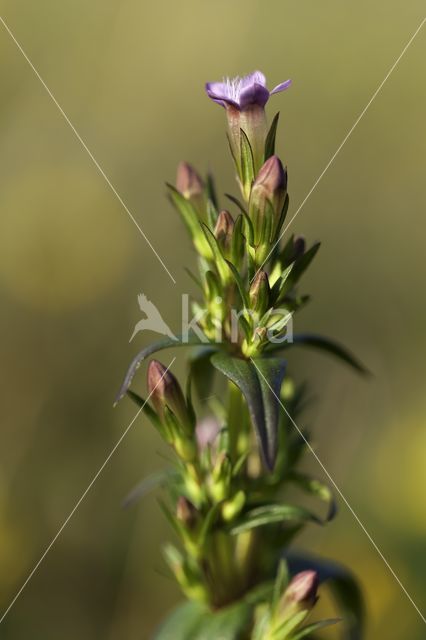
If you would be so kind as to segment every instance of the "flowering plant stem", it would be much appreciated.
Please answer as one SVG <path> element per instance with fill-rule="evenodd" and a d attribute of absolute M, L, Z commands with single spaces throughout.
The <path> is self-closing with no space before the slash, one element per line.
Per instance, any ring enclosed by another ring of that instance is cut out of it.
<path fill-rule="evenodd" d="M 212 178 L 203 179 L 188 163 L 179 164 L 176 186 L 168 185 L 170 198 L 188 230 L 198 256 L 200 297 L 192 302 L 197 321 L 192 327 L 192 334 L 175 341 L 173 337 L 143 350 L 134 360 L 118 397 L 127 394 L 140 406 L 176 455 L 172 470 L 159 478 L 170 499 L 161 505 L 176 534 L 179 543 L 165 546 L 165 559 L 189 602 L 176 610 L 160 627 L 156 640 L 250 639 L 293 640 L 309 636 L 337 620 L 307 621 L 319 597 L 319 585 L 326 577 L 341 604 L 347 637 L 354 640 L 362 635 L 362 603 L 356 583 L 341 567 L 291 555 L 289 548 L 297 534 L 307 525 L 322 526 L 336 513 L 333 496 L 327 485 L 299 471 L 308 436 L 295 431 L 293 421 L 299 421 L 305 400 L 305 387 L 293 379 L 282 354 L 297 343 L 326 350 L 362 372 L 362 365 L 344 348 L 325 337 L 293 334 L 293 317 L 309 300 L 300 290 L 300 279 L 318 252 L 319 243 L 308 248 L 303 237 L 280 237 L 288 209 L 287 171 L 275 151 L 278 113 L 268 130 L 265 107 L 270 95 L 289 88 L 289 80 L 269 92 L 263 74 L 256 72 L 244 78 L 205 85 L 209 97 L 224 108 L 228 122 L 228 137 L 240 195 L 227 196 L 235 211 L 220 210 Z M 155 359 L 148 366 L 149 403 L 129 387 L 139 363 L 158 349 L 176 345 L 192 347 L 185 392 L 171 371 Z M 311 510 L 288 497 L 293 486 L 325 503 L 326 510 Z"/>

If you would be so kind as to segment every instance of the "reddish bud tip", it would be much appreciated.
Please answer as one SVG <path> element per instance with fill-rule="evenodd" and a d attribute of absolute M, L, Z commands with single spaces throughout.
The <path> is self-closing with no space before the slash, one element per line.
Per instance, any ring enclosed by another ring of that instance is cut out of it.
<path fill-rule="evenodd" d="M 216 224 L 214 230 L 214 234 L 219 243 L 225 251 L 225 253 L 230 249 L 232 241 L 232 237 L 234 226 L 234 221 L 231 215 L 228 211 L 224 210 L 219 213 Z"/>
<path fill-rule="evenodd" d="M 308 570 L 299 573 L 293 577 L 285 592 L 285 602 L 301 604 L 307 608 L 311 607 L 315 604 L 317 597 L 317 592 L 319 584 L 318 573 L 312 570 Z"/>
<path fill-rule="evenodd" d="M 197 510 L 193 504 L 185 497 L 181 496 L 178 500 L 176 508 L 176 516 L 179 521 L 183 523 L 187 527 L 191 529 L 196 522 L 198 514 Z"/>
<path fill-rule="evenodd" d="M 148 388 L 152 402 L 158 414 L 162 417 L 164 416 L 164 409 L 166 405 L 184 425 L 188 423 L 188 414 L 186 405 L 182 390 L 177 380 L 173 374 L 157 360 L 152 360 L 148 367 L 147 378 Z"/>
<path fill-rule="evenodd" d="M 214 232 L 215 237 L 219 239 L 219 237 L 223 236 L 227 236 L 232 233 L 234 225 L 234 221 L 231 215 L 228 211 L 224 210 L 219 213 L 215 227 Z"/>
<path fill-rule="evenodd" d="M 273 155 L 265 162 L 259 171 L 255 181 L 254 186 L 262 186 L 269 195 L 269 199 L 272 200 L 277 191 L 285 191 L 287 187 L 287 173 L 280 160 L 277 155 Z"/>
<path fill-rule="evenodd" d="M 177 169 L 176 188 L 186 199 L 190 199 L 202 195 L 204 191 L 204 182 L 194 168 L 188 162 L 180 162 Z"/>
<path fill-rule="evenodd" d="M 249 291 L 249 296 L 251 307 L 252 309 L 262 315 L 268 309 L 270 294 L 270 289 L 269 280 L 266 272 L 259 268 L 254 278 Z"/>
<path fill-rule="evenodd" d="M 298 258 L 304 254 L 305 253 L 306 243 L 305 238 L 302 236 L 297 236 L 294 240 L 293 246 L 294 254 L 294 260 Z"/>

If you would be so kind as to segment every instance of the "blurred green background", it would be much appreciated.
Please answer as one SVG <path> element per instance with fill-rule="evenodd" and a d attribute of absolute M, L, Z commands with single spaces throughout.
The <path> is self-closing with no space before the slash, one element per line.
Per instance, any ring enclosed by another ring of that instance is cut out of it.
<path fill-rule="evenodd" d="M 175 277 L 175 287 L 91 161 L 2 25 L 0 29 L 0 157 L 1 439 L 0 470 L 0 602 L 5 610 L 136 412 L 127 400 L 113 410 L 112 400 L 131 357 L 156 336 L 139 334 L 130 345 L 128 341 L 139 314 L 136 295 L 142 291 L 155 302 L 172 328 L 179 326 L 181 292 L 193 291 L 183 267 L 195 261 L 182 224 L 164 198 L 164 180 L 172 181 L 180 158 L 215 171 L 221 191 L 236 191 L 224 133 L 224 113 L 204 96 L 203 82 L 262 68 L 272 86 L 289 77 L 295 82 L 289 91 L 270 100 L 269 113 L 282 112 L 277 148 L 288 167 L 293 214 L 424 16 L 423 0 L 368 2 L 261 0 L 104 1 L 2 0 L 1 14 Z M 352 348 L 375 374 L 366 382 L 323 356 L 295 352 L 291 360 L 299 378 L 309 378 L 318 403 L 308 416 L 318 454 L 421 610 L 426 609 L 426 397 L 425 393 L 426 301 L 424 294 L 425 176 L 426 33 L 423 29 L 293 224 L 293 230 L 323 241 L 322 250 L 304 285 L 314 300 L 298 319 L 296 329 L 314 329 L 336 337 Z M 162 616 L 181 596 L 165 573 L 159 546 L 170 534 L 153 494 L 132 510 L 122 511 L 120 501 L 141 478 L 164 465 L 164 450 L 146 419 L 138 419 L 0 627 L 1 638 L 43 640 L 147 639 Z M 356 572 L 366 592 L 369 612 L 368 639 L 425 638 L 423 622 L 344 504 L 338 519 L 324 530 L 311 529 L 301 541 L 309 550 L 343 561 Z M 175 372 L 184 372 L 183 354 L 179 352 Z M 142 370 L 135 385 L 145 390 Z M 322 476 L 314 461 L 306 465 Z"/>

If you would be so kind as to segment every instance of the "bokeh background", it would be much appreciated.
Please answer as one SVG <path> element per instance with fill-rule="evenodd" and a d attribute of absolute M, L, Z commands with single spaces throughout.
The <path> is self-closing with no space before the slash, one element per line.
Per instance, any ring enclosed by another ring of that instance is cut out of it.
<path fill-rule="evenodd" d="M 172 181 L 180 158 L 215 171 L 221 191 L 235 191 L 221 110 L 205 98 L 203 82 L 262 68 L 272 86 L 291 76 L 294 87 L 270 101 L 270 114 L 281 111 L 278 149 L 289 168 L 291 205 L 294 212 L 425 15 L 423 1 L 272 0 L 88 1 L 2 0 L 1 14 L 177 281 L 171 281 L 4 28 L 0 23 L 0 300 L 1 401 L 0 406 L 0 603 L 4 612 L 133 417 L 135 409 L 127 400 L 114 410 L 111 403 L 129 360 L 154 334 L 128 340 L 139 316 L 136 296 L 141 290 L 155 302 L 171 326 L 179 327 L 181 293 L 193 290 L 183 267 L 195 263 L 183 226 L 164 197 L 164 180 Z M 293 224 L 293 230 L 323 241 L 323 248 L 304 284 L 314 300 L 298 319 L 297 329 L 314 329 L 336 337 L 352 348 L 375 374 L 367 382 L 323 356 L 295 351 L 291 363 L 299 378 L 309 379 L 317 401 L 309 416 L 318 454 L 420 609 L 426 611 L 426 425 L 425 364 L 426 335 L 425 262 L 425 27 L 411 47 Z M 163 614 L 180 599 L 179 591 L 165 573 L 159 545 L 170 536 L 153 494 L 132 510 L 122 511 L 121 500 L 141 478 L 165 465 L 165 452 L 150 425 L 138 419 L 2 623 L 2 639 L 137 640 L 148 638 Z M 424 624 L 344 504 L 338 519 L 324 530 L 311 529 L 301 542 L 310 550 L 343 561 L 354 570 L 366 591 L 369 615 L 367 639 L 425 638 Z M 179 352 L 175 372 L 184 372 L 183 355 Z M 142 391 L 145 379 L 141 370 L 135 383 Z M 306 464 L 322 477 L 314 462 Z"/>

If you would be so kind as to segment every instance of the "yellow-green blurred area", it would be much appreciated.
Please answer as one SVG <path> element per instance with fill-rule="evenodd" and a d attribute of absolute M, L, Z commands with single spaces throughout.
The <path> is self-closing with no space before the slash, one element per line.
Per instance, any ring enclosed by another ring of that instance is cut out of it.
<path fill-rule="evenodd" d="M 224 111 L 205 97 L 203 83 L 261 68 L 272 87 L 291 76 L 293 88 L 271 99 L 268 113 L 282 112 L 277 149 L 289 169 L 290 216 L 297 209 L 424 17 L 423 0 L 342 2 L 338 0 L 183 0 L 179 2 L 2 0 L 1 15 L 175 279 L 174 284 L 1 23 L 0 28 L 0 292 L 1 302 L 0 605 L 5 611 L 133 418 L 136 409 L 127 399 L 113 410 L 112 401 L 129 361 L 139 349 L 157 337 L 151 333 L 128 340 L 140 315 L 136 295 L 142 291 L 156 304 L 171 327 L 179 329 L 181 293 L 194 291 L 184 266 L 194 266 L 194 256 L 181 222 L 164 197 L 164 181 L 173 181 L 178 160 L 190 160 L 201 170 L 213 169 L 221 192 L 237 192 L 226 142 Z M 318 455 L 421 612 L 426 612 L 426 418 L 425 187 L 426 26 L 418 35 L 292 224 L 292 229 L 324 244 L 303 286 L 314 298 L 296 321 L 296 330 L 316 330 L 345 342 L 375 374 L 366 381 L 323 356 L 293 351 L 290 364 L 299 379 L 308 378 L 316 403 L 306 416 Z M 153 493 L 131 510 L 121 510 L 121 500 L 140 479 L 167 464 L 167 452 L 144 417 L 137 419 L 0 625 L 0 636 L 6 640 L 104 640 L 148 638 L 164 613 L 180 599 L 179 591 L 164 569 L 160 545 L 171 536 Z M 340 515 L 329 527 L 311 527 L 300 542 L 311 551 L 344 562 L 356 573 L 365 591 L 369 611 L 367 639 L 424 639 L 425 624 L 352 514 L 341 501 Z M 184 354 L 180 351 L 172 370 L 184 376 Z M 320 465 L 308 458 L 304 466 L 324 479 Z M 145 395 L 144 368 L 135 379 L 135 388 Z M 324 637 L 339 638 L 337 627 Z M 172 352 L 160 357 L 168 365 Z"/>

